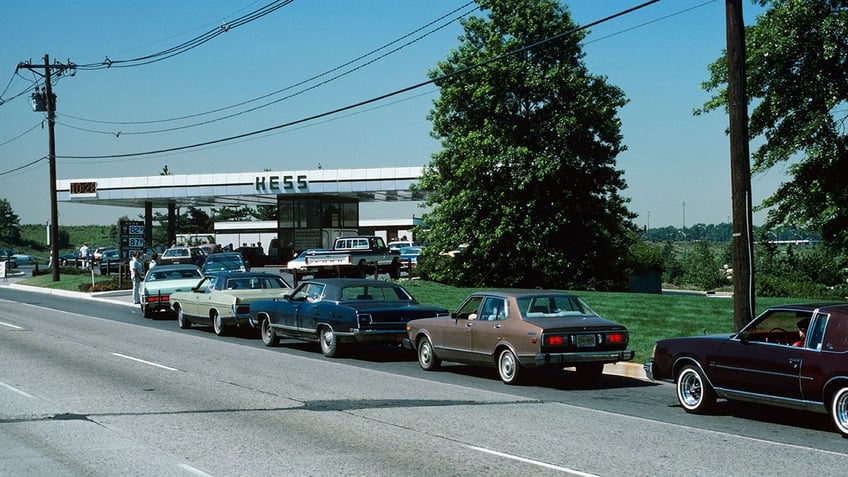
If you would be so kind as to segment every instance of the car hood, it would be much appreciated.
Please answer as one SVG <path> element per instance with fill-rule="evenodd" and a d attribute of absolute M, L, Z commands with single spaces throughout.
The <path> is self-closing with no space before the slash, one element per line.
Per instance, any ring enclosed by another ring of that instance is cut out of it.
<path fill-rule="evenodd" d="M 581 315 L 577 316 L 556 317 L 544 318 L 525 318 L 524 321 L 537 326 L 547 331 L 566 330 L 572 331 L 577 330 L 587 330 L 585 331 L 615 328 L 624 329 L 624 326 L 596 315 Z"/>

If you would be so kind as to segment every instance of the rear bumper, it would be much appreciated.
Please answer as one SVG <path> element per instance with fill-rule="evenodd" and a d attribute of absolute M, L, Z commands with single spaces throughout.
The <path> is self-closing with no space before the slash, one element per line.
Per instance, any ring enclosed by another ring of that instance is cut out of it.
<path fill-rule="evenodd" d="M 540 367 L 554 365 L 566 366 L 581 363 L 593 362 L 606 363 L 612 363 L 632 360 L 636 352 L 632 350 L 617 350 L 615 351 L 596 351 L 561 353 L 540 353 L 533 356 L 531 360 L 522 361 L 522 364 L 529 367 Z"/>
<path fill-rule="evenodd" d="M 404 329 L 376 330 L 363 330 L 359 329 L 349 333 L 341 332 L 335 332 L 341 342 L 354 343 L 377 343 L 402 344 L 404 339 L 408 339 L 408 332 Z"/>

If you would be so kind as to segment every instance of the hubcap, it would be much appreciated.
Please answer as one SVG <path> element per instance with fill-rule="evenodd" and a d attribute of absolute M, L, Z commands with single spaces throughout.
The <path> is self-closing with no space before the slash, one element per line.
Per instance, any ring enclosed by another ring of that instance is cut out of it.
<path fill-rule="evenodd" d="M 683 377 L 683 381 L 681 384 L 681 396 L 687 405 L 692 406 L 697 405 L 701 398 L 702 394 L 702 386 L 699 378 L 693 372 L 689 372 Z"/>

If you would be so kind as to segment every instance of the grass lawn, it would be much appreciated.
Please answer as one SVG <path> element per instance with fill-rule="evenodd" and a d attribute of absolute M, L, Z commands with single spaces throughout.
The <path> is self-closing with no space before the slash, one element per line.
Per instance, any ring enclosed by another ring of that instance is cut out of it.
<path fill-rule="evenodd" d="M 49 273 L 29 278 L 21 279 L 19 283 L 25 285 L 79 292 L 80 290 L 80 285 L 85 284 L 92 285 L 92 274 L 60 274 L 60 281 L 56 282 L 52 281 L 52 274 Z M 96 272 L 93 274 L 94 283 L 108 282 L 115 278 L 115 276 L 102 276 Z"/>

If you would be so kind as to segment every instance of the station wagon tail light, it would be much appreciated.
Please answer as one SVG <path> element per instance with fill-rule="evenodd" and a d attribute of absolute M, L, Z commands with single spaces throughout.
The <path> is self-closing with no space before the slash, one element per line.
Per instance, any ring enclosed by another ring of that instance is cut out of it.
<path fill-rule="evenodd" d="M 607 343 L 612 344 L 622 344 L 627 343 L 628 340 L 627 333 L 619 332 L 612 332 L 607 335 Z"/>
<path fill-rule="evenodd" d="M 249 314 L 249 305 L 234 305 L 233 307 L 233 311 L 235 315 L 244 315 Z"/>

